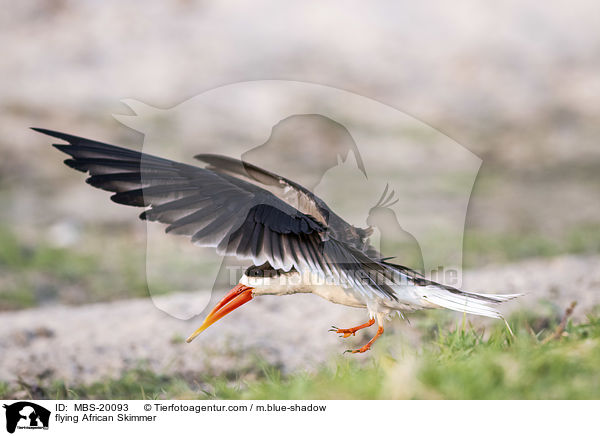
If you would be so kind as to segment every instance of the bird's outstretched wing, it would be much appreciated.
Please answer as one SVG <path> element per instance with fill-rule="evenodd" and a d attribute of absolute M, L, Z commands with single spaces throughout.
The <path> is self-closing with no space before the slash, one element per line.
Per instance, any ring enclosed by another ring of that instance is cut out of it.
<path fill-rule="evenodd" d="M 331 211 L 321 200 L 315 202 L 317 209 L 329 214 L 329 220 L 303 212 L 262 187 L 265 181 L 258 181 L 251 175 L 245 180 L 241 177 L 232 175 L 235 171 L 214 171 L 215 158 L 207 169 L 185 164 L 124 148 L 46 129 L 33 128 L 38 132 L 64 140 L 69 144 L 53 144 L 58 149 L 72 157 L 64 162 L 72 168 L 91 174 L 86 182 L 98 188 L 113 192 L 111 198 L 115 203 L 147 208 L 139 218 L 168 224 L 166 232 L 190 236 L 194 244 L 216 248 L 219 255 L 231 255 L 252 260 L 256 266 L 267 262 L 276 269 L 305 271 L 309 270 L 348 284 L 366 296 L 375 294 L 382 298 L 397 299 L 395 293 L 386 283 L 386 276 L 390 271 L 385 262 L 370 257 L 357 246 L 357 241 L 350 240 L 338 231 L 333 231 L 330 225 Z M 315 195 L 286 179 L 280 178 L 285 183 L 297 189 L 311 201 L 315 201 Z M 279 177 L 253 166 L 252 170 L 271 177 Z M 369 270 L 369 275 L 356 273 Z M 219 157 L 222 163 L 228 158 Z"/>
<path fill-rule="evenodd" d="M 333 211 L 323 200 L 301 185 L 289 179 L 271 172 L 245 161 L 226 156 L 211 154 L 198 154 L 195 158 L 209 165 L 206 168 L 221 174 L 227 174 L 262 187 L 304 214 L 309 215 L 321 224 L 329 229 L 336 239 L 362 251 L 368 247 L 368 239 L 372 232 L 371 228 L 361 228 L 351 225 Z"/>

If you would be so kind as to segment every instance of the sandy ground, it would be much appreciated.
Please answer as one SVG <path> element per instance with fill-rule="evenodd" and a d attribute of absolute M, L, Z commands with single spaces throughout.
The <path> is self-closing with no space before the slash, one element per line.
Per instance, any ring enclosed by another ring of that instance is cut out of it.
<path fill-rule="evenodd" d="M 53 306 L 0 314 L 0 323 L 4 326 L 0 333 L 0 380 L 14 382 L 21 376 L 25 381 L 43 377 L 64 379 L 67 383 L 90 382 L 143 365 L 158 372 L 169 374 L 223 374 L 256 370 L 257 356 L 285 371 L 310 368 L 341 353 L 349 344 L 355 346 L 365 340 L 365 336 L 343 341 L 327 330 L 333 324 L 343 327 L 355 325 L 364 321 L 364 311 L 331 304 L 315 296 L 298 295 L 286 297 L 265 297 L 254 300 L 242 309 L 222 320 L 188 345 L 182 340 L 200 324 L 198 319 L 183 321 L 172 317 L 157 309 L 150 299 L 129 300 L 82 306 Z M 522 290 L 527 294 L 517 301 L 505 304 L 506 315 L 522 308 L 542 313 L 541 301 L 563 310 L 574 298 L 579 303 L 574 317 L 582 319 L 589 310 L 600 303 L 600 271 L 597 267 L 600 257 L 565 256 L 551 259 L 535 260 L 465 272 L 465 285 L 470 289 L 513 292 Z M 390 329 L 394 339 L 417 341 L 415 330 L 402 321 L 395 321 Z M 192 294 L 176 294 L 162 297 L 162 303 L 173 308 L 188 304 Z M 489 323 L 481 318 L 469 317 L 474 324 Z"/>

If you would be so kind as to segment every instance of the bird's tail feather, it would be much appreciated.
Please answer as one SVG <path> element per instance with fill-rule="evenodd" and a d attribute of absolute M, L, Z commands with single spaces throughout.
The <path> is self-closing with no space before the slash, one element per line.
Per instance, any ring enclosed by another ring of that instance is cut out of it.
<path fill-rule="evenodd" d="M 457 293 L 444 288 L 430 285 L 421 288 L 422 298 L 430 304 L 461 312 L 495 318 L 504 319 L 501 313 L 496 309 L 490 305 L 504 302 L 517 297 L 522 294 L 484 294 L 461 291 Z"/>
<path fill-rule="evenodd" d="M 491 300 L 498 300 L 494 302 L 500 303 L 508 301 L 523 295 L 524 294 L 491 294 L 481 293 L 469 292 L 465 292 L 465 294 L 469 295 L 473 295 L 473 296 Z"/>

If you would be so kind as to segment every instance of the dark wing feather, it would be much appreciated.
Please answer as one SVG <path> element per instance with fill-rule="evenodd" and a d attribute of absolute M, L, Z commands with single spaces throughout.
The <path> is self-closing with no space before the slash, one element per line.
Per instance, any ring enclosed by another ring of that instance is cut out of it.
<path fill-rule="evenodd" d="M 374 293 L 385 298 L 396 299 L 394 291 L 382 280 L 357 281 L 354 271 L 365 267 L 375 275 L 384 273 L 389 270 L 383 262 L 371 259 L 358 248 L 355 241 L 330 228 L 332 211 L 324 222 L 297 209 L 255 183 L 227 173 L 185 164 L 112 145 L 45 129 L 33 129 L 39 132 L 65 140 L 70 145 L 60 144 L 54 146 L 72 157 L 64 162 L 72 168 L 91 174 L 87 182 L 95 187 L 113 192 L 112 200 L 118 203 L 148 208 L 139 216 L 143 219 L 168 224 L 166 231 L 189 236 L 196 245 L 215 247 L 218 253 L 252 259 L 255 266 L 267 262 L 275 269 L 289 270 L 295 268 L 300 271 L 308 270 L 346 280 L 348 284 L 366 295 Z M 253 166 L 253 172 L 269 174 Z"/>
<path fill-rule="evenodd" d="M 195 158 L 208 164 L 207 169 L 223 174 L 227 174 L 254 184 L 258 184 L 282 200 L 306 215 L 312 216 L 316 221 L 329 228 L 335 238 L 348 244 L 360 250 L 368 249 L 368 239 L 373 230 L 369 228 L 364 229 L 351 225 L 331 210 L 325 202 L 313 193 L 299 184 L 293 181 L 244 161 L 226 156 L 211 154 L 198 154 Z"/>

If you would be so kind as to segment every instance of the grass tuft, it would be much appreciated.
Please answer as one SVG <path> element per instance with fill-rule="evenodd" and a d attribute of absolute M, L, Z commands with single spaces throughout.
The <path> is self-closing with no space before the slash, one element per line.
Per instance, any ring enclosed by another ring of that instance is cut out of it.
<path fill-rule="evenodd" d="M 14 397 L 64 399 L 368 399 L 600 399 L 600 310 L 590 313 L 584 322 L 574 323 L 566 318 L 537 319 L 525 313 L 515 315 L 509 321 L 514 332 L 514 337 L 501 325 L 489 330 L 477 329 L 463 321 L 453 328 L 439 324 L 431 340 L 418 350 L 405 345 L 399 353 L 394 347 L 394 338 L 388 338 L 376 346 L 371 354 L 361 358 L 343 356 L 314 370 L 285 374 L 279 369 L 259 361 L 252 363 L 255 370 L 218 376 L 203 374 L 169 375 L 157 374 L 143 365 L 118 377 L 87 385 L 69 386 L 59 381 L 23 385 L 16 389 L 0 383 L 0 396 L 4 398 Z"/>

